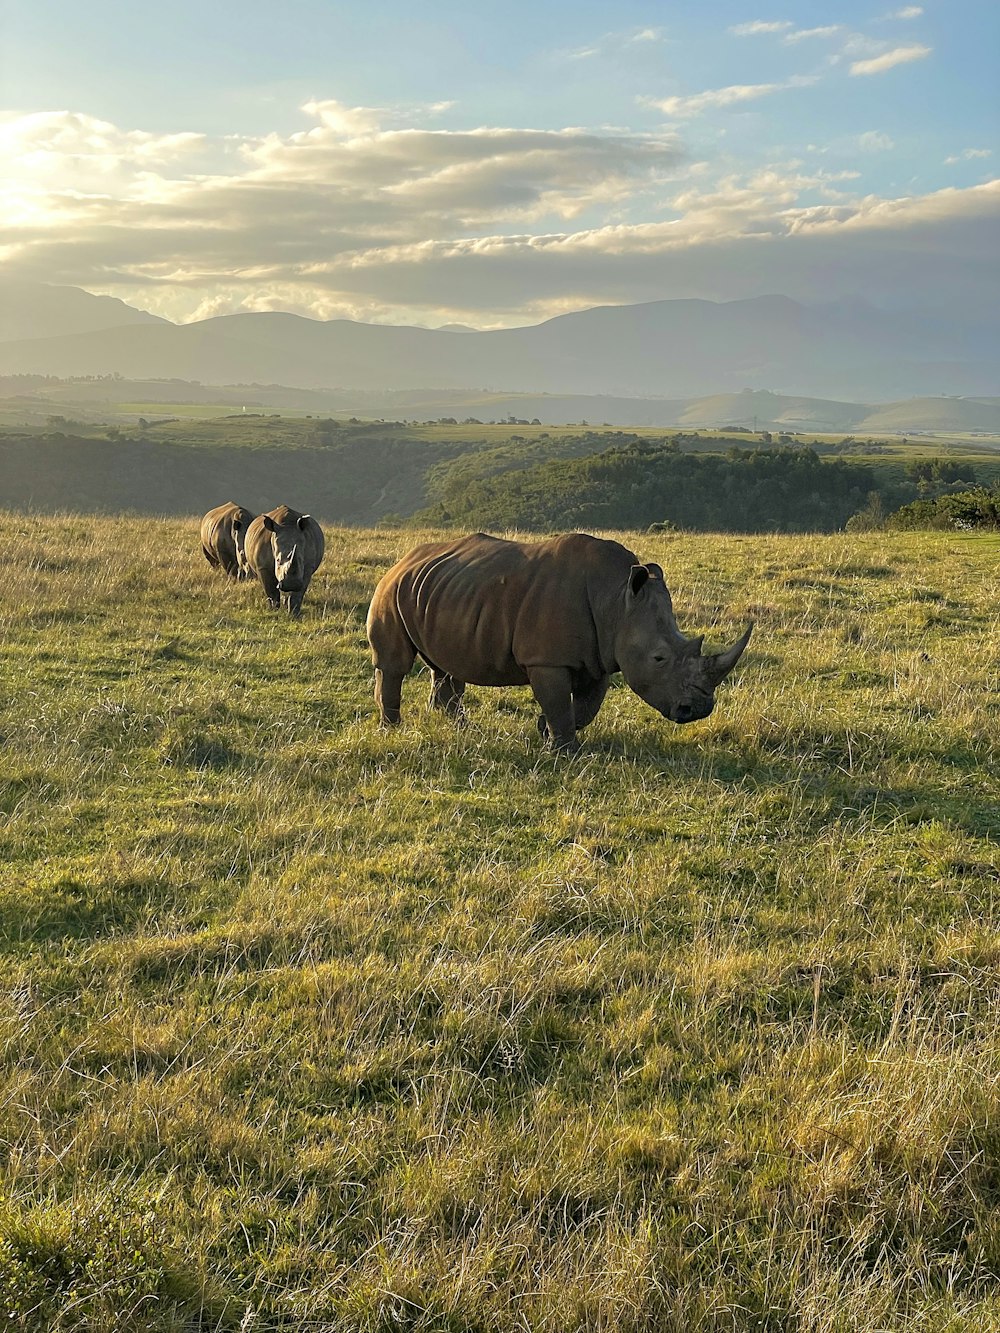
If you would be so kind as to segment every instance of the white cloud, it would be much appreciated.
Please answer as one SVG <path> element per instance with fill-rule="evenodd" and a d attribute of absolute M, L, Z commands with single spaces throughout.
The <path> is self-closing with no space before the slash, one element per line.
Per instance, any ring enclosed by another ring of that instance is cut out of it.
<path fill-rule="evenodd" d="M 917 44 L 899 47 L 877 56 L 852 63 L 849 71 L 852 76 L 878 74 L 901 64 L 923 59 L 932 53 L 932 48 Z"/>
<path fill-rule="evenodd" d="M 658 26 L 608 32 L 589 44 L 562 53 L 563 58 L 576 61 L 627 52 L 630 47 L 663 42 L 664 30 Z"/>
<path fill-rule="evenodd" d="M 966 148 L 961 153 L 947 157 L 944 161 L 945 165 L 953 165 L 963 161 L 989 158 L 992 154 L 992 150 L 987 148 Z"/>
<path fill-rule="evenodd" d="M 321 101 L 309 101 L 301 109 L 316 118 L 328 130 L 341 137 L 353 137 L 372 133 L 377 130 L 384 115 L 384 109 L 360 107 L 348 108 L 333 98 Z"/>
<path fill-rule="evenodd" d="M 886 16 L 888 19 L 907 20 L 913 20 L 923 15 L 924 11 L 921 6 L 911 5 L 902 8 Z"/>
<path fill-rule="evenodd" d="M 205 136 L 191 132 L 159 135 L 137 130 L 124 131 L 112 124 L 87 115 L 63 111 L 5 117 L 0 123 L 0 153 L 15 172 L 20 170 L 57 172 L 84 163 L 90 173 L 113 174 L 120 168 L 155 167 L 188 160 L 206 144 Z"/>
<path fill-rule="evenodd" d="M 808 86 L 816 82 L 813 76 L 795 76 L 782 83 L 735 85 L 686 96 L 674 96 L 662 99 L 642 98 L 643 103 L 657 109 L 672 118 L 688 118 L 699 115 L 705 111 L 736 105 L 768 96 L 787 89 Z"/>
<path fill-rule="evenodd" d="M 887 151 L 895 146 L 894 141 L 885 133 L 873 130 L 862 133 L 858 138 L 858 146 L 862 151 L 869 152 Z"/>
<path fill-rule="evenodd" d="M 789 21 L 762 21 L 758 20 L 732 26 L 727 30 L 730 34 L 738 36 L 747 36 L 777 33 L 786 31 L 795 25 Z"/>
<path fill-rule="evenodd" d="M 196 284 L 226 270 L 258 273 L 328 261 L 332 257 L 437 235 L 576 217 L 586 210 L 627 202 L 679 172 L 685 156 L 676 136 L 489 128 L 460 131 L 380 128 L 381 113 L 328 100 L 309 102 L 304 109 L 318 124 L 296 134 L 218 145 L 211 169 L 192 173 L 182 168 L 185 155 L 204 145 L 198 136 L 153 136 L 62 114 L 7 122 L 0 137 L 0 175 L 11 182 L 1 197 L 14 254 L 23 255 L 53 241 L 61 245 L 75 228 L 82 265 L 133 272 L 136 277 Z M 155 171 L 154 157 L 167 164 Z"/>
<path fill-rule="evenodd" d="M 757 84 L 753 85 L 736 85 L 687 96 L 674 96 L 663 99 L 648 99 L 648 104 L 673 117 L 685 118 L 697 115 L 706 110 L 728 106 L 764 97 L 780 90 L 783 84 Z"/>
<path fill-rule="evenodd" d="M 782 39 L 785 44 L 794 44 L 807 39 L 832 37 L 843 31 L 842 25 L 837 24 L 798 30 L 787 34 Z"/>

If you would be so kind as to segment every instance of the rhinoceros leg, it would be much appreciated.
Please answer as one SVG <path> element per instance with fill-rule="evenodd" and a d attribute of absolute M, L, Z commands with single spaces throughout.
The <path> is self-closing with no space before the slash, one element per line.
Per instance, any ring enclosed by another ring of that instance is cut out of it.
<path fill-rule="evenodd" d="M 605 676 L 596 680 L 587 677 L 583 681 L 574 681 L 573 699 L 576 730 L 580 731 L 593 721 L 601 707 L 609 687 L 611 677 Z"/>
<path fill-rule="evenodd" d="M 259 577 L 271 610 L 279 610 L 281 602 L 281 597 L 273 570 L 266 567 L 259 568 Z"/>
<path fill-rule="evenodd" d="M 432 683 L 429 700 L 430 707 L 444 710 L 457 721 L 464 721 L 463 697 L 465 689 L 465 683 L 445 673 L 432 668 Z"/>
<path fill-rule="evenodd" d="M 403 675 L 382 670 L 376 667 L 374 696 L 379 710 L 380 725 L 384 727 L 398 726 L 401 720 L 400 706 Z"/>
<path fill-rule="evenodd" d="M 415 647 L 397 618 L 377 617 L 369 620 L 368 631 L 375 671 L 374 697 L 379 710 L 380 726 L 399 726 L 402 682 L 413 666 L 416 656 Z"/>
<path fill-rule="evenodd" d="M 546 720 L 549 739 L 557 751 L 573 752 L 579 748 L 576 733 L 571 674 L 568 669 L 555 667 L 528 667 L 529 684 Z"/>

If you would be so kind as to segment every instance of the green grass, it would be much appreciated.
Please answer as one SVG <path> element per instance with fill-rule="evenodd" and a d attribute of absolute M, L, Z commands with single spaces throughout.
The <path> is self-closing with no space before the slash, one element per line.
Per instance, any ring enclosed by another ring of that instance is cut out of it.
<path fill-rule="evenodd" d="M 191 522 L 8 516 L 0 543 L 0 1313 L 12 1330 L 319 1330 L 358 1333 L 610 1330 L 948 1333 L 1000 1329 L 1000 933 L 1000 677 L 1000 541 L 953 535 L 628 538 L 641 555 L 663 563 L 683 628 L 729 641 L 749 615 L 758 625 L 746 659 L 706 723 L 676 729 L 618 687 L 570 763 L 540 750 L 526 690 L 471 691 L 469 727 L 425 713 L 426 676 L 408 681 L 400 732 L 376 729 L 362 622 L 376 578 L 419 533 L 334 530 L 299 623 L 267 613 L 259 590 L 212 577 Z"/>

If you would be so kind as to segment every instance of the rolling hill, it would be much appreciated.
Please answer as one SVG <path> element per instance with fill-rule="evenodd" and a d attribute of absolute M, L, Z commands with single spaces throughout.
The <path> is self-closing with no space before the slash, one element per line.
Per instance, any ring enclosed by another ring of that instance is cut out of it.
<path fill-rule="evenodd" d="M 41 427 L 55 414 L 86 423 L 136 423 L 141 416 L 154 419 L 176 413 L 195 418 L 242 411 L 421 421 L 538 422 L 545 426 L 569 423 L 658 428 L 771 430 L 798 433 L 873 435 L 907 433 L 1000 434 L 1000 400 L 991 398 L 920 397 L 880 404 L 781 395 L 762 390 L 688 398 L 637 398 L 590 394 L 513 394 L 403 390 L 313 390 L 278 384 L 206 385 L 189 380 L 54 379 L 0 375 L 0 424 Z"/>

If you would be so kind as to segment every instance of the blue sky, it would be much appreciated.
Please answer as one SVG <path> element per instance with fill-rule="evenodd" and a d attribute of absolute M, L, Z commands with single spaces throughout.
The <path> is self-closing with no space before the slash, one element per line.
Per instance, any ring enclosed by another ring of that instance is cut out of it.
<path fill-rule="evenodd" d="M 243 309 L 289 309 L 316 316 L 488 326 L 528 322 L 585 305 L 684 296 L 723 300 L 777 291 L 811 301 L 866 298 L 883 305 L 985 303 L 997 236 L 997 57 L 1000 53 L 1000 8 L 995 3 L 716 5 L 549 3 L 528 4 L 251 2 L 65 5 L 64 0 L 6 0 L 3 16 L 0 165 L 7 184 L 0 271 L 101 290 L 179 320 Z"/>

